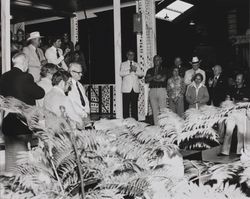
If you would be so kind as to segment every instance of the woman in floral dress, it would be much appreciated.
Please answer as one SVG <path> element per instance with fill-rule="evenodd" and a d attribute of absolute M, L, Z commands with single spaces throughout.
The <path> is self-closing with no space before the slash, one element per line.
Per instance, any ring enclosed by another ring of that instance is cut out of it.
<path fill-rule="evenodd" d="M 184 110 L 184 100 L 185 86 L 183 78 L 179 76 L 179 71 L 178 67 L 174 67 L 172 73 L 172 77 L 169 78 L 167 82 L 167 91 L 169 98 L 169 105 L 171 110 L 176 113 L 181 117 L 183 116 Z"/>

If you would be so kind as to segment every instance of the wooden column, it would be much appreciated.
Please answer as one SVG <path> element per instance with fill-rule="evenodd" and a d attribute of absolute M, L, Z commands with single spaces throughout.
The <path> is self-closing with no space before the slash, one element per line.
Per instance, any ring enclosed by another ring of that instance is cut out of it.
<path fill-rule="evenodd" d="M 71 40 L 74 44 L 74 46 L 77 41 L 78 43 L 78 33 L 79 35 L 78 30 L 78 19 L 77 14 L 76 16 L 71 18 L 70 20 L 71 36 Z"/>
<path fill-rule="evenodd" d="M 121 57 L 121 4 L 120 0 L 113 0 L 114 10 L 113 9 L 114 28 L 114 49 L 115 69 L 115 81 L 116 103 L 115 110 L 116 108 L 116 118 L 121 118 L 123 117 L 122 102 L 121 83 L 121 78 L 119 74 L 120 70 L 120 65 L 122 60 Z"/>
<path fill-rule="evenodd" d="M 2 73 L 4 73 L 10 70 L 11 66 L 11 62 L 10 59 L 11 55 L 10 50 L 10 0 L 1 0 L 1 41 L 2 65 Z"/>

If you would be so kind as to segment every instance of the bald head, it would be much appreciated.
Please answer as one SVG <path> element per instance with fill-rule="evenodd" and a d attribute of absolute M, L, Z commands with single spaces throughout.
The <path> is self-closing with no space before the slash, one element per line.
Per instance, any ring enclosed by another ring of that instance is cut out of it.
<path fill-rule="evenodd" d="M 177 67 L 181 65 L 182 64 L 182 60 L 181 57 L 176 57 L 174 61 L 175 66 L 177 66 Z"/>
<path fill-rule="evenodd" d="M 222 67 L 219 65 L 215 65 L 213 68 L 214 76 L 217 76 L 221 74 L 222 72 Z"/>
<path fill-rule="evenodd" d="M 28 61 L 24 53 L 19 53 L 15 54 L 12 58 L 12 61 L 14 65 L 14 67 L 16 67 L 23 71 L 24 72 L 26 72 L 28 69 Z"/>

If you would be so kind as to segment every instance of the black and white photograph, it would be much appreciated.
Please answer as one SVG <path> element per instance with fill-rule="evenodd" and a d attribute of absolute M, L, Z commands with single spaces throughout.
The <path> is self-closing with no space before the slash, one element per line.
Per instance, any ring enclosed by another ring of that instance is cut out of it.
<path fill-rule="evenodd" d="M 0 50 L 0 199 L 237 199 L 246 199 L 250 197 L 250 0 L 0 0 L 1 17 Z"/>

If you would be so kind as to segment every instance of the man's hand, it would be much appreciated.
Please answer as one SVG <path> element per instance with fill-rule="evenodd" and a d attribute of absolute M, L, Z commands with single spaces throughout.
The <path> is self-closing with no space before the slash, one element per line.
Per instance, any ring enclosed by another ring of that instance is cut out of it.
<path fill-rule="evenodd" d="M 154 75 L 155 80 L 159 80 L 163 77 L 159 74 L 155 76 Z"/>
<path fill-rule="evenodd" d="M 137 68 L 136 66 L 132 65 L 131 64 L 130 71 L 131 72 L 136 72 Z"/>
<path fill-rule="evenodd" d="M 48 63 L 47 60 L 42 60 L 41 63 L 42 67 L 43 66 Z"/>
<path fill-rule="evenodd" d="M 248 102 L 249 100 L 249 98 L 243 98 L 243 102 Z"/>
<path fill-rule="evenodd" d="M 64 52 L 64 56 L 68 54 L 71 50 L 68 48 L 66 48 Z"/>

